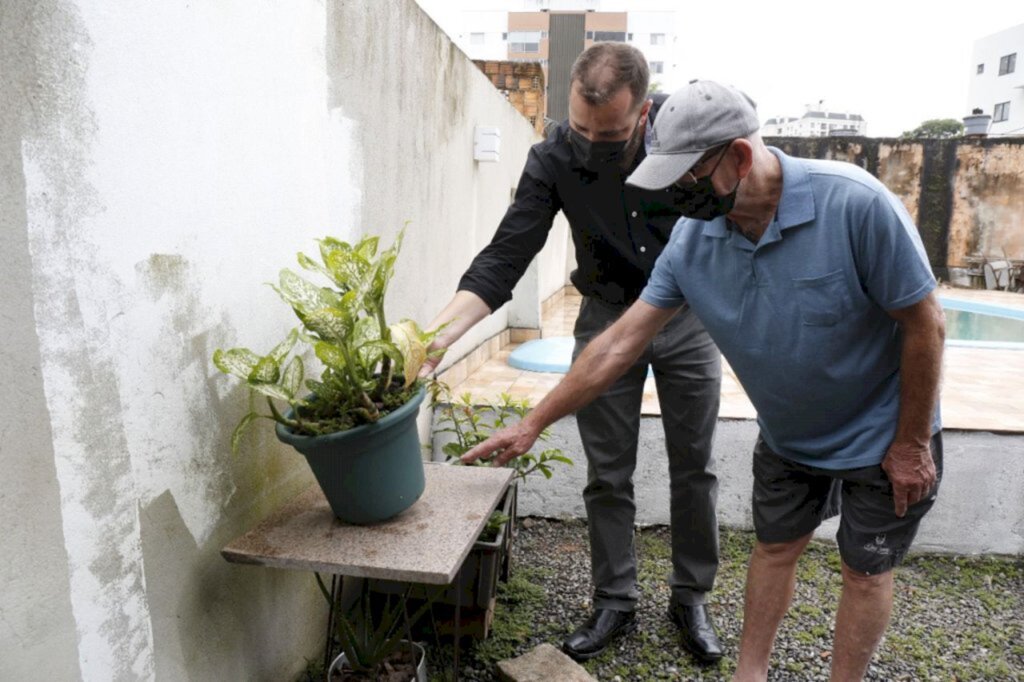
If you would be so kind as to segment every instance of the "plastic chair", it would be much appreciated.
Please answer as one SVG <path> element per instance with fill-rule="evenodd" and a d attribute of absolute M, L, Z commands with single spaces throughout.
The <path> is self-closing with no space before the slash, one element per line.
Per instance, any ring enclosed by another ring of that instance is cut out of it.
<path fill-rule="evenodd" d="M 997 260 L 984 263 L 983 267 L 986 289 L 992 290 L 994 289 L 1009 290 L 1010 284 L 1015 282 L 1016 276 L 1015 269 L 1009 261 L 1005 260 Z"/>

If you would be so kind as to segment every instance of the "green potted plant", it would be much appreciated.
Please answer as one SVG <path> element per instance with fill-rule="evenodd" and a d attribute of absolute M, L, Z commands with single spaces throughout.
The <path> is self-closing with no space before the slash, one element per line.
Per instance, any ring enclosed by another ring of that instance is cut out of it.
<path fill-rule="evenodd" d="M 428 682 L 424 647 L 408 638 L 414 626 L 429 610 L 433 602 L 432 595 L 415 605 L 415 610 L 410 611 L 413 587 L 409 586 L 401 594 L 384 596 L 373 593 L 368 580 L 360 580 L 358 592 L 345 609 L 345 594 L 339 590 L 333 604 L 329 591 L 318 574 L 317 580 L 324 595 L 330 605 L 333 622 L 333 638 L 342 650 L 337 656 L 331 655 L 326 677 L 329 682 L 340 680 L 353 681 L 386 680 Z"/>
<path fill-rule="evenodd" d="M 455 597 L 453 590 L 462 590 L 461 603 L 486 609 L 496 593 L 498 579 L 508 579 L 519 482 L 536 473 L 549 479 L 553 474 L 552 465 L 556 463 L 574 464 L 559 448 L 547 448 L 538 453 L 529 452 L 508 464 L 515 469 L 515 478 L 474 545 L 451 589 L 440 600 L 452 604 Z M 523 418 L 531 408 L 527 399 L 514 399 L 509 393 L 502 393 L 496 401 L 477 401 L 467 392 L 455 398 L 446 384 L 433 380 L 428 387 L 434 412 L 435 425 L 433 433 L 446 441 L 440 448 L 448 463 L 459 464 L 461 455 L 485 440 L 495 431 Z M 546 428 L 539 437 L 539 441 L 547 441 L 551 434 Z M 478 460 L 477 465 L 487 464 Z"/>
<path fill-rule="evenodd" d="M 277 436 L 305 456 L 335 515 L 349 523 L 371 523 L 392 517 L 411 506 L 423 492 L 425 480 L 415 422 L 425 391 L 417 376 L 434 333 L 425 333 L 410 319 L 389 326 L 384 315 L 385 297 L 404 234 L 404 228 L 390 248 L 378 251 L 379 237 L 369 235 L 353 245 L 327 236 L 319 241 L 319 261 L 299 252 L 298 265 L 328 281 L 328 286 L 315 284 L 287 268 L 282 270 L 274 289 L 293 310 L 301 325 L 264 356 L 245 348 L 217 349 L 212 361 L 220 371 L 242 379 L 250 390 L 250 410 L 241 420 L 231 437 L 232 450 L 237 451 L 243 432 L 259 418 L 275 421 Z M 303 354 L 296 349 L 311 350 L 323 367 L 318 380 L 306 379 Z M 264 399 L 266 412 L 256 409 Z"/>

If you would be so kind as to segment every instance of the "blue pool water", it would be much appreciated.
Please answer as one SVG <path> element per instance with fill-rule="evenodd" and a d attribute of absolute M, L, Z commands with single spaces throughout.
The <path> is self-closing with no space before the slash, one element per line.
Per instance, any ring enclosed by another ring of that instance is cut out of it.
<path fill-rule="evenodd" d="M 949 299 L 939 297 L 946 314 L 946 345 L 951 346 L 1020 350 L 1024 350 L 1024 311 L 988 304 Z M 566 373 L 569 369 L 574 342 L 571 337 L 549 337 L 523 343 L 510 354 L 509 365 L 515 368 L 538 372 Z"/>
<path fill-rule="evenodd" d="M 946 313 L 946 333 L 947 345 L 1024 350 L 1024 311 L 988 304 L 940 298 Z"/>

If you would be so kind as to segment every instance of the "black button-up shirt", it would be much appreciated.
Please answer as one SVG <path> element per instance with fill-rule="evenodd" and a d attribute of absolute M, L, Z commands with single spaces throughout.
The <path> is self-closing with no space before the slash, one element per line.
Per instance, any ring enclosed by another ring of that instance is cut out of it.
<path fill-rule="evenodd" d="M 680 215 L 674 204 L 676 189 L 650 191 L 625 185 L 625 179 L 646 155 L 643 144 L 631 169 L 594 172 L 584 169 L 569 143 L 569 126 L 566 120 L 545 140 L 534 145 L 531 149 L 513 201 L 489 245 L 479 253 L 461 279 L 457 289 L 474 292 L 494 311 L 510 299 L 514 287 L 545 242 L 557 211 L 563 211 L 571 228 L 577 264 L 569 279 L 581 293 L 612 304 L 630 304 L 638 298 Z M 647 136 L 657 111 L 667 96 L 655 94 L 647 124 Z"/>

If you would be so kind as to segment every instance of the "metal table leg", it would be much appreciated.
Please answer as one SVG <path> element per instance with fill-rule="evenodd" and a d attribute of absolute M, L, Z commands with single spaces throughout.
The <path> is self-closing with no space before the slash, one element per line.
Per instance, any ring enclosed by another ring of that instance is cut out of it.
<path fill-rule="evenodd" d="M 341 590 L 342 584 L 342 576 L 336 574 L 332 576 L 330 594 L 330 603 L 327 622 L 325 651 L 324 668 L 324 678 L 325 682 L 329 682 L 330 674 L 330 665 L 333 660 L 333 645 L 335 622 L 338 615 L 336 611 L 336 607 Z"/>

